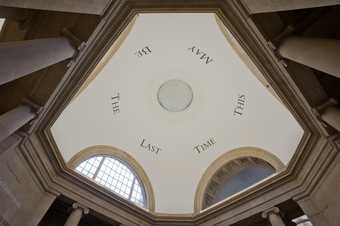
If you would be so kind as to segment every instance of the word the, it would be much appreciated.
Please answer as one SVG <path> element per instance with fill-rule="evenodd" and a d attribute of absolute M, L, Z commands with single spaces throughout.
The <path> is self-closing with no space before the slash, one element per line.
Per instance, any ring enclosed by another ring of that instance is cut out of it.
<path fill-rule="evenodd" d="M 156 145 L 150 144 L 152 143 L 147 143 L 145 139 L 143 139 L 140 145 L 143 148 L 148 151 L 153 152 L 156 154 L 158 154 L 162 149 L 160 148 Z"/>
<path fill-rule="evenodd" d="M 146 55 L 151 54 L 152 51 L 151 50 L 148 46 L 145 47 L 135 52 L 135 55 L 137 55 L 137 57 L 141 57 Z"/>
<path fill-rule="evenodd" d="M 116 114 L 120 112 L 120 105 L 119 107 L 120 101 L 120 95 L 118 92 L 116 95 L 111 97 L 111 103 L 113 111 L 113 114 Z"/>
<path fill-rule="evenodd" d="M 214 138 L 210 138 L 208 141 L 203 143 L 204 144 L 199 144 L 194 147 L 193 149 L 199 153 L 200 153 L 207 150 L 213 146 L 215 143 L 216 145 L 216 142 Z"/>
<path fill-rule="evenodd" d="M 241 116 L 243 113 L 245 105 L 246 100 L 245 95 L 241 94 L 243 95 L 239 94 L 237 100 L 236 107 L 234 109 L 233 115 L 235 116 L 239 115 L 237 116 Z"/>
<path fill-rule="evenodd" d="M 195 55 L 200 57 L 198 58 L 200 59 L 207 64 L 212 62 L 213 60 L 212 58 L 207 55 L 208 54 L 202 51 L 198 48 L 195 46 L 192 47 L 187 49 L 190 51 Z"/>

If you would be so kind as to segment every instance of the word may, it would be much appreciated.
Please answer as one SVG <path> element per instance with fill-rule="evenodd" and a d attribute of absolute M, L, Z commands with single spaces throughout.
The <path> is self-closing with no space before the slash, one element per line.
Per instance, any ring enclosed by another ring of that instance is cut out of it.
<path fill-rule="evenodd" d="M 238 115 L 242 115 L 244 110 L 246 99 L 245 95 L 241 94 L 243 95 L 239 94 L 237 99 L 236 108 L 235 106 L 233 114 L 234 116 Z"/>
<path fill-rule="evenodd" d="M 156 154 L 158 154 L 162 149 L 155 145 L 153 145 L 150 143 L 146 143 L 146 141 L 147 140 L 143 139 L 140 145 L 140 146 L 148 151 L 153 152 Z"/>
<path fill-rule="evenodd" d="M 196 145 L 193 149 L 199 153 L 200 153 L 207 150 L 213 146 L 215 143 L 216 145 L 216 142 L 214 138 L 210 138 L 208 141 L 202 144 Z"/>
<path fill-rule="evenodd" d="M 120 111 L 119 105 L 120 103 L 120 94 L 118 93 L 117 92 L 116 96 L 111 97 L 111 102 L 114 115 L 115 114 L 119 113 Z"/>
<path fill-rule="evenodd" d="M 137 55 L 137 57 L 141 57 L 145 55 L 151 54 L 152 51 L 151 50 L 148 46 L 145 47 L 135 52 L 135 55 Z"/>
<path fill-rule="evenodd" d="M 190 48 L 188 48 L 189 52 L 190 50 L 194 55 L 199 56 L 200 59 L 207 64 L 212 62 L 213 60 L 212 58 L 207 55 L 208 54 L 202 51 L 198 48 L 194 46 Z"/>

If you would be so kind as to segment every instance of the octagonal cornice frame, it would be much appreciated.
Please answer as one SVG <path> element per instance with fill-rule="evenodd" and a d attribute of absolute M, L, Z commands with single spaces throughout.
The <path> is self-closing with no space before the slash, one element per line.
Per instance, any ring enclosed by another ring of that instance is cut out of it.
<path fill-rule="evenodd" d="M 338 147 L 335 142 L 339 143 L 339 135 L 327 137 L 322 125 L 314 115 L 310 107 L 282 64 L 250 18 L 240 1 L 234 0 L 143 0 L 115 0 L 107 9 L 96 29 L 76 58 L 71 61 L 69 69 L 47 103 L 36 121 L 33 129 L 34 133 L 22 142 L 21 147 L 22 152 L 42 186 L 48 191 L 54 191 L 65 195 L 74 200 L 126 225 L 202 225 L 206 226 L 231 224 L 293 197 L 296 201 L 309 194 L 315 187 L 327 168 L 338 153 Z M 67 105 L 77 93 L 88 77 L 102 58 L 135 15 L 141 12 L 214 12 L 233 35 L 261 72 L 285 105 L 304 129 L 304 134 L 298 148 L 286 170 L 236 196 L 203 211 L 188 215 L 170 215 L 150 212 L 137 207 L 80 176 L 68 168 L 63 160 L 50 132 L 50 128 Z"/>

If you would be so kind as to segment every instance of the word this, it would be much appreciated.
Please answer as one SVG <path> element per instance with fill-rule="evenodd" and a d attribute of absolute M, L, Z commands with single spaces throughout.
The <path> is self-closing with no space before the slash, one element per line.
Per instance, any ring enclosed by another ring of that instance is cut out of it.
<path fill-rule="evenodd" d="M 241 94 L 239 94 L 237 100 L 236 105 L 234 109 L 233 114 L 235 116 L 241 116 L 243 114 L 245 106 L 246 100 L 246 99 L 245 95 Z"/>

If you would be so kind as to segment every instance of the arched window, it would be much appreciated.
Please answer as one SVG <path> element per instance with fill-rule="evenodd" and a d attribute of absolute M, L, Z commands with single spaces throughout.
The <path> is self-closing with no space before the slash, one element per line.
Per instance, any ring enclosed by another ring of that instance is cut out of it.
<path fill-rule="evenodd" d="M 218 170 L 211 179 L 208 185 L 204 194 L 203 205 L 203 209 L 208 207 L 216 203 L 249 187 L 271 175 L 275 173 L 276 171 L 273 166 L 261 159 L 252 157 L 245 157 L 241 158 L 235 159 L 227 163 Z"/>
<path fill-rule="evenodd" d="M 80 163 L 75 169 L 79 173 L 91 179 L 100 185 L 105 187 L 117 194 L 141 207 L 146 207 L 146 197 L 145 190 L 140 180 L 130 166 L 125 162 L 117 158 L 111 156 L 103 155 L 96 155 Z"/>

